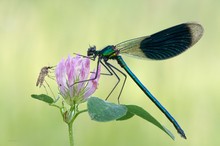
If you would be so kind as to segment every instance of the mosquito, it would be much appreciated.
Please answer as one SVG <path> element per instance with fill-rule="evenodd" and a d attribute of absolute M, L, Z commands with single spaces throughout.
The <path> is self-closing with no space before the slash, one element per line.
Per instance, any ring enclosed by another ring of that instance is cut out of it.
<path fill-rule="evenodd" d="M 47 94 L 48 94 L 47 90 L 44 84 L 44 81 L 46 83 L 49 89 L 53 96 L 54 98 L 55 96 L 46 80 L 44 79 L 47 77 L 48 77 L 53 80 L 55 79 L 53 77 L 48 74 L 52 72 L 50 71 L 55 69 L 53 68 L 56 66 L 45 66 L 43 67 L 42 67 L 37 80 L 36 84 L 37 88 L 39 85 L 39 89 L 42 85 L 44 87 Z"/>

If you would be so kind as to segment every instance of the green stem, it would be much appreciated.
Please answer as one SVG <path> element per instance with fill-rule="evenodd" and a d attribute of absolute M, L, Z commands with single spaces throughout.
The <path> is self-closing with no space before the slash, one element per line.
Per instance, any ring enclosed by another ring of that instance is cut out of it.
<path fill-rule="evenodd" d="M 73 126 L 73 124 L 77 116 L 82 113 L 87 111 L 88 110 L 83 110 L 78 112 L 77 112 L 75 116 L 73 118 L 68 124 L 69 138 L 70 146 L 74 146 L 73 132 L 73 128 L 72 130 Z M 75 113 L 76 111 L 73 107 L 74 111 Z"/>
<path fill-rule="evenodd" d="M 73 124 L 73 122 L 71 122 L 69 123 L 68 124 L 69 138 L 70 146 L 74 146 L 73 132 L 72 126 Z"/>
<path fill-rule="evenodd" d="M 49 105 L 55 107 L 59 109 L 60 109 L 62 108 L 57 105 L 52 103 L 52 104 Z"/>

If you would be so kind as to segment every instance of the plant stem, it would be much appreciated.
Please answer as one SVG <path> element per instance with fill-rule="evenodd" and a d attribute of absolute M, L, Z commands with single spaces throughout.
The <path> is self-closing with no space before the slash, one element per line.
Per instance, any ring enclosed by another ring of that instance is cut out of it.
<path fill-rule="evenodd" d="M 77 116 L 82 113 L 87 111 L 87 109 L 85 110 L 81 110 L 83 111 L 76 112 L 75 105 L 70 111 L 75 113 L 75 114 L 70 122 L 67 123 L 66 121 L 67 125 L 68 124 L 69 138 L 70 146 L 74 146 L 73 130 L 73 124 Z"/>
<path fill-rule="evenodd" d="M 74 146 L 73 132 L 72 126 L 73 124 L 73 122 L 69 122 L 71 123 L 68 123 L 69 137 L 70 146 Z"/>

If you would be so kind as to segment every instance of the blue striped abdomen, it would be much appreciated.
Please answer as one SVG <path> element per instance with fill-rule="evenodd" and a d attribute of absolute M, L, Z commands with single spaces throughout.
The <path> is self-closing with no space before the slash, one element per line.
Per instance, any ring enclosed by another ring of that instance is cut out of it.
<path fill-rule="evenodd" d="M 140 88 L 151 100 L 160 110 L 161 111 L 162 111 L 169 120 L 169 121 L 173 123 L 174 126 L 180 135 L 184 138 L 186 138 L 184 131 L 183 131 L 177 122 L 171 115 L 160 103 L 150 92 L 141 82 L 133 73 L 129 68 L 122 58 L 121 56 L 117 56 L 116 59 L 119 65 L 123 68 L 124 68 L 127 73 Z"/>

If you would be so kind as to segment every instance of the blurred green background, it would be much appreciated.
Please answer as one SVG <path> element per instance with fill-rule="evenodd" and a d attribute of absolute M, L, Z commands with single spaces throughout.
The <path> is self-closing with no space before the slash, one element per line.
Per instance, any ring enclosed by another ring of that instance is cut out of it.
<path fill-rule="evenodd" d="M 90 120 L 88 115 L 84 114 L 77 119 L 74 126 L 75 142 L 76 146 L 123 146 L 145 146 L 152 145 L 169 146 L 173 145 L 178 146 L 212 146 L 219 145 L 220 124 L 220 99 L 219 95 L 220 77 L 220 51 L 219 47 L 220 21 L 219 0 L 186 0 L 182 1 L 174 0 L 111 0 L 107 1 L 97 0 L 0 0 L 0 96 L 0 145 L 5 146 L 45 146 L 54 145 L 61 146 L 68 145 L 67 125 L 63 122 L 58 110 L 31 98 L 30 95 L 34 93 L 38 94 L 45 93 L 44 89 L 35 87 L 37 77 L 41 68 L 46 65 L 55 65 L 60 60 L 75 52 L 86 55 L 88 45 L 95 45 L 100 49 L 109 44 L 115 44 L 128 39 L 151 34 L 166 28 L 183 22 L 194 21 L 201 23 L 205 30 L 204 36 L 197 44 L 186 52 L 177 57 L 164 61 L 150 61 L 134 59 L 129 57 L 123 56 L 130 68 L 170 112 L 174 116 L 185 131 L 188 140 L 181 139 L 172 125 L 133 82 L 129 77 L 121 98 L 121 103 L 136 104 L 143 107 L 148 111 L 175 134 L 177 140 L 173 141 L 165 134 L 154 126 L 137 117 L 127 121 L 119 122 L 98 123 Z M 117 80 L 112 77 L 102 76 L 99 85 L 99 90 L 93 95 L 105 98 Z M 115 102 L 120 89 L 119 86 L 109 100 Z M 52 87 L 55 92 L 58 88 Z"/>

